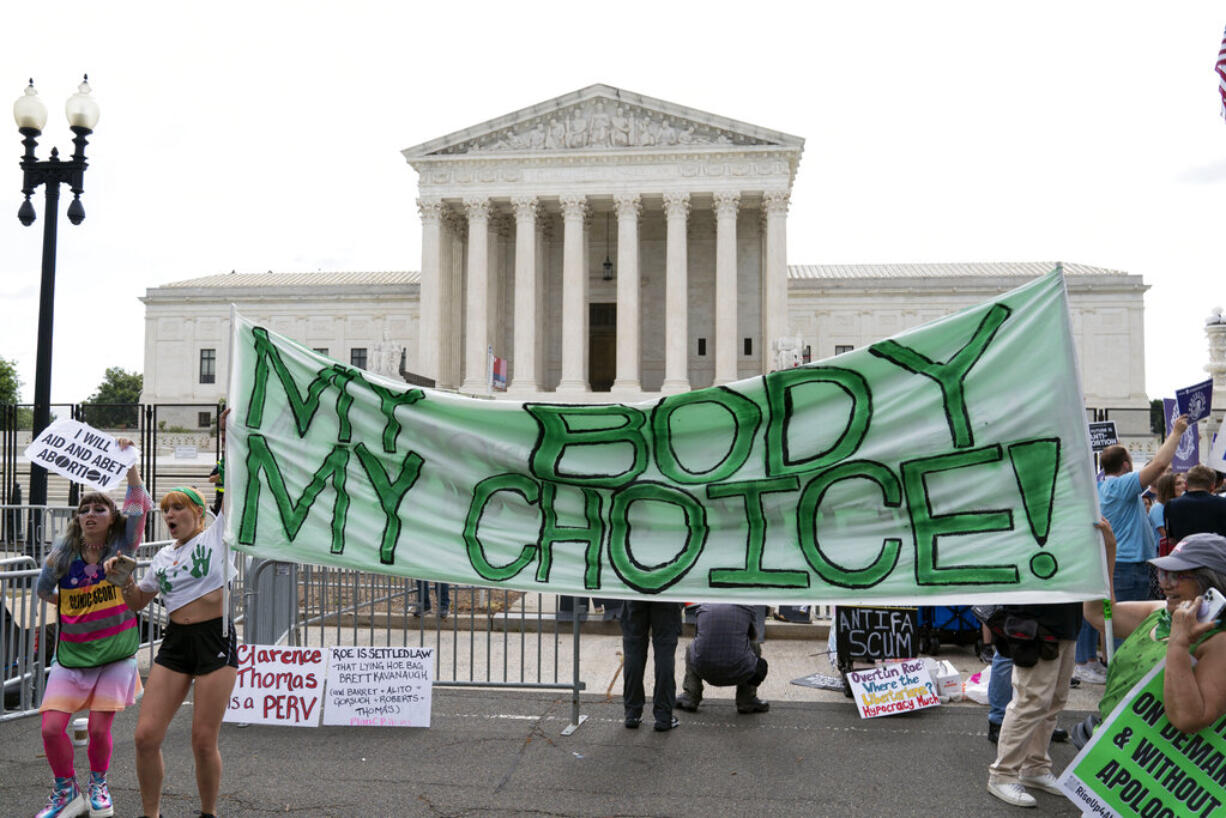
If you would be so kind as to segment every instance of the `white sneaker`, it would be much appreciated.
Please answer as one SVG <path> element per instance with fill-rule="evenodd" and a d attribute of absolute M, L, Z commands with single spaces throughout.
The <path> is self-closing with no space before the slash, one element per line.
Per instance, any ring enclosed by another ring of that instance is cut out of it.
<path fill-rule="evenodd" d="M 1082 665 L 1077 665 L 1072 676 L 1084 684 L 1105 685 L 1106 677 L 1105 673 L 1099 670 L 1089 663 Z"/>
<path fill-rule="evenodd" d="M 1058 780 L 1050 771 L 1037 776 L 1030 776 L 1024 775 L 1018 776 L 1023 787 L 1037 789 L 1049 793 L 1057 795 L 1064 795 L 1064 791 L 1059 787 Z"/>
<path fill-rule="evenodd" d="M 989 780 L 987 788 L 992 795 L 1009 804 L 1021 807 L 1037 807 L 1037 800 L 1027 792 L 1021 784 L 1013 782 L 996 782 Z"/>

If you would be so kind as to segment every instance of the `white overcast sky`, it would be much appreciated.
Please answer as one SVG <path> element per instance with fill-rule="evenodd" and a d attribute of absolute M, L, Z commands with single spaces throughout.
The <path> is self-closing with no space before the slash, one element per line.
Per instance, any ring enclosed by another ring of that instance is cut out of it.
<path fill-rule="evenodd" d="M 87 71 L 102 115 L 90 148 L 82 226 L 69 226 L 61 203 L 52 400 L 66 402 L 87 398 L 108 366 L 143 368 L 143 293 L 148 286 L 220 272 L 418 270 L 421 232 L 415 206 L 417 180 L 399 150 L 591 84 L 603 83 L 803 137 L 806 143 L 789 211 L 790 264 L 1056 260 L 1140 273 L 1146 281 L 1146 382 L 1152 398 L 1207 377 L 1203 319 L 1226 300 L 1226 124 L 1220 116 L 1214 65 L 1226 18 L 1222 2 L 905 2 L 528 2 L 120 2 L 55 2 L 6 6 L 0 17 L 0 89 L 16 100 L 30 76 L 51 113 L 40 150 L 72 151 L 62 105 Z M 0 198 L 0 357 L 18 360 L 24 399 L 32 399 L 43 213 L 42 191 L 34 198 L 40 220 L 30 229 L 19 224 L 21 139 L 10 120 L 7 195 Z"/>

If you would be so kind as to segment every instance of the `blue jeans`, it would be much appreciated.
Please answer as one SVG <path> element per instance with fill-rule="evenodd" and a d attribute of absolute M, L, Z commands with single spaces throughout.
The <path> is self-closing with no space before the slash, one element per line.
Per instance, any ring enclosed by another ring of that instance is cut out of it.
<path fill-rule="evenodd" d="M 435 583 L 436 592 L 439 600 L 440 612 L 445 614 L 449 612 L 450 607 L 449 590 L 449 584 L 445 583 Z M 426 612 L 431 610 L 431 602 L 428 591 L 429 582 L 420 580 L 417 583 L 419 607 L 422 612 Z"/>
<path fill-rule="evenodd" d="M 1088 622 L 1083 621 L 1076 643 L 1075 654 L 1075 664 L 1084 664 L 1097 659 L 1098 633 Z"/>
<path fill-rule="evenodd" d="M 1113 582 L 1116 601 L 1143 601 L 1150 599 L 1150 582 L 1149 575 L 1150 567 L 1147 562 L 1117 562 L 1114 569 Z"/>
<path fill-rule="evenodd" d="M 988 701 L 990 709 L 988 718 L 989 722 L 999 725 L 1003 722 L 1005 711 L 1013 695 L 1013 691 L 1011 678 L 1013 667 L 1012 659 L 1002 656 L 998 651 L 993 658 L 988 691 Z"/>

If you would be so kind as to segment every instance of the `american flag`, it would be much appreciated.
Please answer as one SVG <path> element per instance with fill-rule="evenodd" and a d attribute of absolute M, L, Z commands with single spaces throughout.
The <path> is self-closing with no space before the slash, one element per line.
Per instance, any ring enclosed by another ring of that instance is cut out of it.
<path fill-rule="evenodd" d="M 490 389 L 496 391 L 505 391 L 507 388 L 508 363 L 506 359 L 495 356 L 492 345 L 487 347 L 487 355 L 489 360 L 490 382 Z"/>
<path fill-rule="evenodd" d="M 1221 111 L 1223 117 L 1226 118 L 1226 33 L 1224 33 L 1223 39 L 1216 65 L 1216 69 L 1219 79 L 1219 92 L 1221 99 L 1222 106 Z"/>

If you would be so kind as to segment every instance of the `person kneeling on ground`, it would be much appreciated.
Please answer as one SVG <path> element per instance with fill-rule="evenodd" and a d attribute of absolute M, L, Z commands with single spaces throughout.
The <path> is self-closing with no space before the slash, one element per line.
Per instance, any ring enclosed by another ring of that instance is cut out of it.
<path fill-rule="evenodd" d="M 702 604 L 695 607 L 696 636 L 686 650 L 686 670 L 683 682 L 683 694 L 677 698 L 676 707 L 689 712 L 696 712 L 703 697 L 703 682 L 717 686 L 736 685 L 736 705 L 738 713 L 758 713 L 769 711 L 769 703 L 757 698 L 757 689 L 767 675 L 768 663 L 761 657 L 754 612 L 749 606 L 728 604 Z"/>

